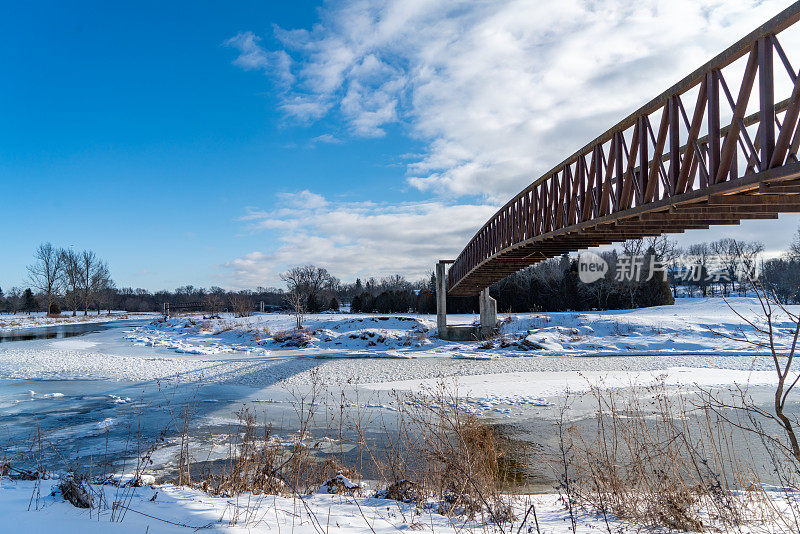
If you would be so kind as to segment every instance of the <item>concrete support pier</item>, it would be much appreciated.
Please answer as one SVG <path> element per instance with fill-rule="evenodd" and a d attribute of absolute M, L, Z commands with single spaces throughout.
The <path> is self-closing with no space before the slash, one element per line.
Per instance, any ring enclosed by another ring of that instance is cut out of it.
<path fill-rule="evenodd" d="M 444 261 L 439 261 L 436 266 L 436 293 L 437 315 L 437 332 L 440 339 L 451 341 L 474 341 L 488 338 L 495 333 L 497 325 L 497 303 L 489 294 L 489 288 L 484 289 L 479 296 L 480 325 L 468 325 L 448 326 L 446 309 L 447 299 L 447 288 L 446 265 L 452 262 Z"/>
<path fill-rule="evenodd" d="M 488 287 L 481 291 L 479 298 L 480 324 L 482 332 L 493 331 L 497 325 L 497 301 L 491 297 L 489 293 L 489 289 Z"/>
<path fill-rule="evenodd" d="M 442 340 L 447 338 L 442 335 L 446 334 L 447 325 L 446 316 L 446 307 L 447 281 L 445 269 L 446 263 L 441 261 L 436 264 L 436 296 L 437 318 L 437 327 L 439 336 Z"/>

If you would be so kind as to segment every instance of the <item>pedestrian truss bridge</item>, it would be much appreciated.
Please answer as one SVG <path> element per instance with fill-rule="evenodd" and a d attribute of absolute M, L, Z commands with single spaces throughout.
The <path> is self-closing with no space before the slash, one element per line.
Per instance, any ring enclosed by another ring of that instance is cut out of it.
<path fill-rule="evenodd" d="M 746 219 L 776 219 L 781 212 L 800 212 L 800 121 L 800 23 L 800 2 L 793 4 L 594 139 L 534 181 L 499 209 L 475 234 L 454 261 L 444 260 L 437 267 L 440 295 L 470 296 L 480 294 L 482 324 L 496 321 L 485 307 L 494 307 L 486 289 L 490 284 L 537 262 L 570 252 L 631 239 L 706 228 L 712 225 L 734 225 Z M 443 322 L 443 305 L 439 298 L 440 326 Z"/>

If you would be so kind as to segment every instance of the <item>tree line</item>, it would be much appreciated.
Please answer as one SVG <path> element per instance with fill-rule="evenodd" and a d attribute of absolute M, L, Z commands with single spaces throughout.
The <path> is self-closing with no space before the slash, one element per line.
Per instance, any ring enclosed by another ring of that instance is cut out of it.
<path fill-rule="evenodd" d="M 754 278 L 784 303 L 800 303 L 800 233 L 800 229 L 786 251 L 779 257 L 763 259 L 764 244 L 727 238 L 678 248 L 672 239 L 663 236 L 627 241 L 620 248 L 600 253 L 607 266 L 604 277 L 591 283 L 583 283 L 580 274 L 579 255 L 566 255 L 540 262 L 493 284 L 489 292 L 497 301 L 499 310 L 505 312 L 550 311 L 633 308 L 667 304 L 678 296 L 711 296 L 749 293 Z M 155 312 L 163 310 L 164 306 L 199 305 L 211 314 L 229 310 L 243 316 L 262 308 L 267 311 L 293 311 L 299 316 L 307 313 L 338 312 L 343 304 L 355 313 L 436 313 L 436 285 L 433 273 L 425 280 L 410 281 L 399 275 L 343 283 L 324 268 L 312 265 L 294 267 L 280 276 L 287 288 L 259 287 L 253 290 L 233 291 L 214 286 L 208 289 L 186 285 L 172 291 L 164 290 L 153 292 L 139 288 L 117 288 L 111 278 L 108 265 L 92 251 L 76 251 L 44 243 L 35 250 L 33 263 L 27 268 L 30 287 L 0 291 L 0 310 L 9 313 L 70 310 L 74 316 L 79 311 L 121 310 L 135 312 Z M 478 313 L 477 297 L 448 297 L 448 313 Z M 625 279 L 618 274 L 634 258 L 640 258 L 636 279 Z"/>

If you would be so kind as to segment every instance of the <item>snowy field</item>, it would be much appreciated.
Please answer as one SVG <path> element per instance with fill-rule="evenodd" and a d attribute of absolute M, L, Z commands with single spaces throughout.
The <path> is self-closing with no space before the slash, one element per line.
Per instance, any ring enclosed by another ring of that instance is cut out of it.
<path fill-rule="evenodd" d="M 20 313 L 16 314 L 0 314 L 0 333 L 21 329 L 26 329 L 48 327 L 71 324 L 81 324 L 100 323 L 124 320 L 145 319 L 159 317 L 158 313 L 141 313 L 135 312 L 113 311 L 109 315 L 106 311 L 100 314 L 92 312 L 85 316 L 81 310 L 74 318 L 71 313 L 66 311 L 55 317 L 49 317 L 43 312 L 39 312 L 27 314 Z"/>
<path fill-rule="evenodd" d="M 247 351 L 268 354 L 289 349 L 301 349 L 311 356 L 391 358 L 440 357 L 490 358 L 500 356 L 527 356 L 558 355 L 581 356 L 670 354 L 731 355 L 751 354 L 749 346 L 715 334 L 738 338 L 746 324 L 721 298 L 678 299 L 676 305 L 633 310 L 528 314 L 500 314 L 500 334 L 491 341 L 459 343 L 439 340 L 436 335 L 435 315 L 309 315 L 304 322 L 304 330 L 298 332 L 293 329 L 295 319 L 290 315 L 266 314 L 243 318 L 204 319 L 202 315 L 191 315 L 156 321 L 136 329 L 127 336 L 134 344 L 166 347 L 177 352 L 197 354 L 215 354 Z M 731 306 L 750 319 L 759 311 L 757 299 L 734 297 L 727 300 Z M 477 320 L 476 316 L 452 315 L 447 318 L 451 324 L 468 324 Z M 778 317 L 776 325 L 781 333 L 792 326 L 788 317 Z M 788 338 L 779 348 L 785 351 L 789 342 Z M 800 306 L 791 306 L 793 312 L 800 310 Z"/>

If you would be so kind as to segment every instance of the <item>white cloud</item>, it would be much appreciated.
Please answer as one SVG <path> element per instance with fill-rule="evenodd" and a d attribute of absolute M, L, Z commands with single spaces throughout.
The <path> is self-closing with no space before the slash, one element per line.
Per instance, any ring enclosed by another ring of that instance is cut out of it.
<path fill-rule="evenodd" d="M 224 264 L 233 284 L 240 287 L 279 284 L 278 274 L 295 265 L 313 263 L 324 266 L 341 279 L 351 280 L 358 276 L 381 276 L 400 273 L 412 279 L 426 277 L 437 260 L 456 256 L 465 243 L 495 210 L 494 206 L 479 204 L 449 205 L 434 201 L 393 205 L 373 202 L 333 202 L 307 190 L 292 194 L 280 194 L 278 200 L 279 208 L 268 211 L 249 208 L 242 218 L 250 232 L 270 231 L 277 236 L 280 243 L 274 251 L 254 251 Z"/>
<path fill-rule="evenodd" d="M 428 143 L 426 152 L 408 165 L 408 182 L 420 190 L 459 195 L 486 195 L 496 201 L 508 197 L 652 97 L 789 4 L 786 0 L 720 0 L 624 1 L 616 0 L 540 2 L 509 0 L 494 2 L 443 2 L 436 0 L 356 0 L 328 2 L 312 29 L 287 30 L 276 28 L 275 34 L 292 60 L 292 82 L 282 98 L 282 111 L 303 121 L 312 121 L 335 112 L 357 136 L 383 136 L 386 125 L 404 123 L 410 134 Z M 263 50 L 252 33 L 235 37 L 241 55 L 235 61 L 248 69 L 260 63 Z"/>
<path fill-rule="evenodd" d="M 238 50 L 239 54 L 233 63 L 245 70 L 260 70 L 272 74 L 285 88 L 291 86 L 295 80 L 291 72 L 291 57 L 284 51 L 267 51 L 258 44 L 262 39 L 250 31 L 239 33 L 233 37 L 226 40 L 223 44 Z"/>
<path fill-rule="evenodd" d="M 265 69 L 269 66 L 268 53 L 258 44 L 261 39 L 252 32 L 241 32 L 235 36 L 225 41 L 225 45 L 239 49 L 239 56 L 234 60 L 234 64 L 246 70 L 258 70 Z"/>
<path fill-rule="evenodd" d="M 320 143 L 327 144 L 339 144 L 343 141 L 332 134 L 326 133 L 327 134 L 322 134 L 313 138 L 312 140 L 312 144 Z"/>

